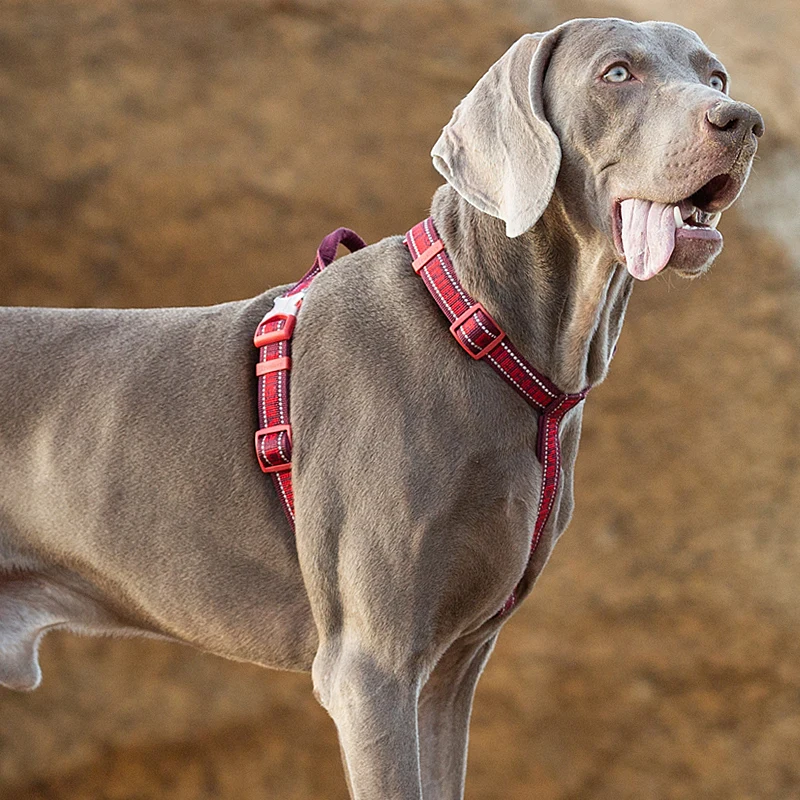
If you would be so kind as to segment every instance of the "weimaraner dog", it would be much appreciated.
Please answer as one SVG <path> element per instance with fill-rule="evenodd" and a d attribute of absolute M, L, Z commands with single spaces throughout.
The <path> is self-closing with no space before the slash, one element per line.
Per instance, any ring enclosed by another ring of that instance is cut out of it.
<path fill-rule="evenodd" d="M 568 412 L 560 431 L 562 481 L 540 542 L 529 558 L 542 470 L 537 454 L 537 413 L 490 368 L 465 356 L 412 265 L 402 237 L 393 235 L 338 262 L 315 280 L 302 305 L 293 339 L 292 404 L 296 533 L 287 522 L 272 483 L 260 471 L 251 446 L 256 424 L 253 331 L 280 288 L 249 300 L 204 308 L 113 310 L 2 309 L 0 327 L 4 367 L 0 373 L 0 683 L 29 690 L 41 681 L 36 649 L 44 632 L 60 627 L 91 634 L 141 634 L 182 642 L 224 657 L 281 669 L 311 670 L 316 694 L 337 725 L 350 792 L 357 800 L 451 800 L 463 796 L 468 725 L 475 686 L 508 614 L 497 613 L 516 586 L 518 602 L 530 591 L 573 511 L 572 476 L 581 425 L 582 404 Z M 695 34 L 675 24 L 582 18 L 521 39 L 488 71 L 455 111 L 432 152 L 435 165 L 448 182 L 435 193 L 431 214 L 463 287 L 481 302 L 533 366 L 565 392 L 576 392 L 605 378 L 634 279 L 645 280 L 666 269 L 689 278 L 705 273 L 723 245 L 715 224 L 743 188 L 764 125 L 756 110 L 729 98 L 727 72 Z"/>

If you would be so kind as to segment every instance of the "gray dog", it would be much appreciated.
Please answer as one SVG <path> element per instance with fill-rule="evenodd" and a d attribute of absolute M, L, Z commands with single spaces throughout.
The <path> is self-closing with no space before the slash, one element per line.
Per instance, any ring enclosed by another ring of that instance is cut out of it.
<path fill-rule="evenodd" d="M 581 423 L 581 405 L 568 412 L 561 429 L 562 482 L 539 545 L 529 559 L 541 477 L 537 447 L 537 414 L 491 369 L 464 356 L 417 274 L 400 236 L 391 237 L 345 258 L 315 280 L 303 303 L 293 341 L 292 402 L 296 536 L 288 524 L 271 483 L 259 470 L 251 445 L 256 424 L 253 331 L 279 289 L 253 299 L 206 308 L 107 310 L 2 309 L 0 327 L 4 367 L 0 374 L 0 684 L 30 690 L 41 681 L 36 650 L 45 631 L 64 628 L 91 634 L 142 634 L 185 643 L 221 656 L 276 668 L 312 671 L 316 695 L 337 724 L 351 795 L 359 800 L 452 800 L 463 796 L 468 725 L 474 689 L 506 616 L 496 613 L 516 587 L 519 601 L 530 591 L 573 510 L 572 479 Z M 745 184 L 764 123 L 752 107 L 728 99 L 726 70 L 692 31 L 667 23 L 586 19 L 521 38 L 484 76 L 459 106 L 433 149 L 434 164 L 448 181 L 434 196 L 431 213 L 464 288 L 481 301 L 538 371 L 568 393 L 599 383 L 606 375 L 633 282 L 669 269 L 687 278 L 703 274 L 723 246 L 715 224 Z"/>

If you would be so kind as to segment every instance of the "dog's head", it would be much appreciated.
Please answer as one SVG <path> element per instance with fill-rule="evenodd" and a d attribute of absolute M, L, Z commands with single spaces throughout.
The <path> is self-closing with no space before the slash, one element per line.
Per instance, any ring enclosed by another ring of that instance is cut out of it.
<path fill-rule="evenodd" d="M 755 108 L 728 97 L 729 80 L 725 68 L 694 33 L 676 24 L 657 22 L 637 23 L 616 19 L 573 19 L 547 33 L 525 35 L 489 70 L 457 108 L 432 151 L 434 165 L 467 202 L 505 222 L 508 237 L 520 236 L 536 224 L 556 196 L 577 231 L 587 224 L 607 237 L 608 247 L 636 279 L 648 279 L 668 266 L 690 278 L 705 271 L 722 248 L 722 238 L 716 228 L 720 213 L 734 203 L 748 176 L 764 123 Z"/>

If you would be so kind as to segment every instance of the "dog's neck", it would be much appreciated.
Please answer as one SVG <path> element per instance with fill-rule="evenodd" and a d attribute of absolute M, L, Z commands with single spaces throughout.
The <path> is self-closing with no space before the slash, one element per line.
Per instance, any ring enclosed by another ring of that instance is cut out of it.
<path fill-rule="evenodd" d="M 624 267 L 617 262 L 603 235 L 574 229 L 556 196 L 539 222 L 530 231 L 515 239 L 506 237 L 503 222 L 480 211 L 461 198 L 449 185 L 437 189 L 432 205 L 432 215 L 465 289 L 485 306 L 537 370 L 552 380 L 562 391 L 574 392 L 603 381 L 620 331 L 633 282 Z"/>

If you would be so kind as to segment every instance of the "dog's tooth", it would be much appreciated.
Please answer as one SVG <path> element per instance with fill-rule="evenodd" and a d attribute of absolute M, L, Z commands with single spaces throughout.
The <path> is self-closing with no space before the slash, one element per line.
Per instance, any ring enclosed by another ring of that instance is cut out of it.
<path fill-rule="evenodd" d="M 673 211 L 676 228 L 680 228 L 685 227 L 681 213 L 680 209 L 677 205 L 673 206 Z"/>
<path fill-rule="evenodd" d="M 721 212 L 717 212 L 711 216 L 707 224 L 712 228 L 716 229 L 721 217 Z"/>

